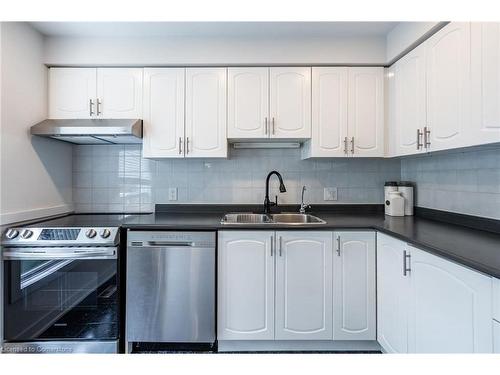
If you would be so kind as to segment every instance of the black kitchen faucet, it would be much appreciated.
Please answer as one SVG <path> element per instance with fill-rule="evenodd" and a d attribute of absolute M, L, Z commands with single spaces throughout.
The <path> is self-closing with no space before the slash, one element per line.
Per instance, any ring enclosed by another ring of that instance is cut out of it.
<path fill-rule="evenodd" d="M 283 179 L 280 173 L 276 171 L 272 171 L 267 175 L 266 182 L 266 193 L 264 203 L 264 211 L 267 215 L 270 211 L 270 207 L 273 206 L 277 205 L 277 195 L 276 197 L 276 201 L 272 203 L 269 199 L 269 182 L 270 178 L 274 173 L 278 178 L 280 183 L 279 190 L 282 193 L 286 192 L 286 190 L 285 186 L 283 182 Z"/>

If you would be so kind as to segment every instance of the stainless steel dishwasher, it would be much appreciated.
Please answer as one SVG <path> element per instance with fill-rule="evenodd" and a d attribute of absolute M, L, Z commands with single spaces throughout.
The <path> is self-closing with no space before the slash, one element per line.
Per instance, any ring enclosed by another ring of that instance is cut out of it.
<path fill-rule="evenodd" d="M 136 231 L 128 230 L 127 242 L 126 309 L 126 340 L 129 348 L 135 342 L 150 343 L 215 343 L 215 232 L 179 232 L 157 231 Z"/>

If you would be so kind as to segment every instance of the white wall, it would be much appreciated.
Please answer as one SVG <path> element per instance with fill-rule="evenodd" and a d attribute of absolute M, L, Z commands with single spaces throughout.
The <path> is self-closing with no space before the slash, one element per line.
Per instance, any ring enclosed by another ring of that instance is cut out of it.
<path fill-rule="evenodd" d="M 1 27 L 1 80 L 0 165 L 0 224 L 29 219 L 64 212 L 71 210 L 72 192 L 72 153 L 71 146 L 57 141 L 33 137 L 29 133 L 30 126 L 47 117 L 47 69 L 43 64 L 44 39 L 40 34 L 25 23 L 10 23 L 2 22 Z"/>
<path fill-rule="evenodd" d="M 405 53 L 410 49 L 440 28 L 444 26 L 447 22 L 402 22 L 388 33 L 386 41 L 386 62 L 392 64 L 393 60 L 397 58 L 402 54 Z"/>
<path fill-rule="evenodd" d="M 47 37 L 44 62 L 49 65 L 136 65 L 143 66 L 162 65 L 257 64 L 373 64 L 385 64 L 385 37 L 342 37 L 337 38 L 315 37 L 300 38 L 282 37 L 269 38 L 255 37 L 240 37 L 236 38 L 216 37 L 195 38 L 191 37 L 150 37 L 124 38 L 114 37 L 101 38 L 89 37 Z"/>

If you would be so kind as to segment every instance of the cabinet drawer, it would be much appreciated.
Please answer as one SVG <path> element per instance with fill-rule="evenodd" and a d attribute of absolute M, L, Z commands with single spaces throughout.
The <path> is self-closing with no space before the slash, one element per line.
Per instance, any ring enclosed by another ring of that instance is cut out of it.
<path fill-rule="evenodd" d="M 493 318 L 500 322 L 500 279 L 493 279 Z"/>

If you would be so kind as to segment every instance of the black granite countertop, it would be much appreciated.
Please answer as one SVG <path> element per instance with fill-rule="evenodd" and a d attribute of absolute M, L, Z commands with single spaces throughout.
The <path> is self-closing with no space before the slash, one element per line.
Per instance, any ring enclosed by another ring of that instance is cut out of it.
<path fill-rule="evenodd" d="M 273 224 L 263 224 L 225 225 L 220 222 L 224 212 L 235 212 L 234 206 L 225 209 L 205 208 L 200 212 L 190 209 L 184 211 L 178 210 L 159 212 L 155 214 L 125 215 L 72 215 L 43 222 L 43 226 L 69 226 L 73 225 L 82 226 L 119 226 L 131 230 L 175 230 L 179 231 L 192 230 L 326 230 L 365 229 L 376 230 L 395 237 L 422 249 L 454 261 L 492 276 L 500 277 L 500 233 L 476 229 L 416 216 L 406 217 L 388 217 L 379 209 L 364 209 L 360 208 L 353 211 L 333 208 L 329 210 L 322 209 L 318 211 L 313 210 L 309 213 L 317 216 L 326 221 L 326 224 L 295 225 Z"/>

